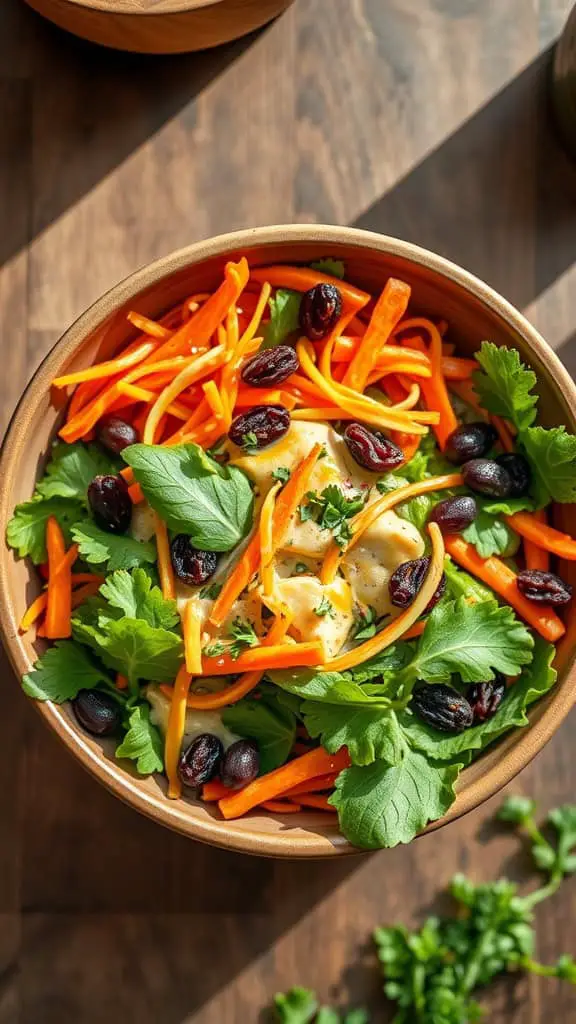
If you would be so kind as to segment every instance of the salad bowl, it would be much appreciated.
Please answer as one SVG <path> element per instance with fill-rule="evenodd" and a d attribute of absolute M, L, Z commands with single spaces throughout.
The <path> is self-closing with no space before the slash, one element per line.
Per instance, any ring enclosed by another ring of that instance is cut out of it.
<path fill-rule="evenodd" d="M 546 427 L 565 426 L 570 433 L 576 433 L 576 387 L 548 345 L 520 313 L 484 283 L 443 258 L 403 241 L 354 229 L 294 225 L 247 230 L 196 243 L 139 270 L 102 297 L 73 324 L 43 361 L 25 390 L 7 432 L 0 462 L 3 484 L 0 500 L 0 518 L 3 536 L 16 505 L 29 499 L 44 469 L 50 447 L 63 420 L 64 403 L 51 386 L 54 379 L 112 358 L 134 334 L 126 314 L 134 309 L 147 318 L 158 319 L 193 292 L 209 292 L 219 285 L 227 262 L 245 257 L 252 268 L 283 264 L 308 264 L 328 257 L 346 264 L 346 280 L 374 295 L 390 275 L 411 286 L 411 307 L 424 316 L 448 322 L 458 353 L 471 358 L 484 339 L 518 350 L 521 358 L 536 374 L 540 424 Z M 359 852 L 340 832 L 335 816 L 312 810 L 286 815 L 254 811 L 234 820 L 222 820 L 215 805 L 192 799 L 168 800 L 166 780 L 161 775 L 138 776 L 127 763 L 114 761 L 112 741 L 91 736 L 81 729 L 68 703 L 38 702 L 37 706 L 45 721 L 83 766 L 122 800 L 160 824 L 206 843 L 253 854 L 290 858 L 341 856 Z M 524 768 L 552 736 L 574 703 L 576 628 L 567 615 L 567 629 L 556 650 L 557 684 L 529 710 L 529 726 L 508 733 L 463 770 L 456 785 L 456 799 L 444 815 L 426 827 L 433 830 L 459 817 L 496 793 Z M 41 582 L 28 564 L 3 543 L 0 560 L 0 623 L 3 641 L 17 676 L 28 674 L 44 645 L 29 632 L 22 634 L 18 627 L 26 608 L 41 591 Z M 554 527 L 568 532 L 572 505 L 554 505 Z M 568 584 L 576 583 L 575 561 L 559 561 L 558 570 Z"/>

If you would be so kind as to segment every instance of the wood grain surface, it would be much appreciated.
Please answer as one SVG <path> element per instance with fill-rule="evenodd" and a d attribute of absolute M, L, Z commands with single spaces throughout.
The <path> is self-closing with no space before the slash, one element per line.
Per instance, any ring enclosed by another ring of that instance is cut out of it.
<path fill-rule="evenodd" d="M 1 412 L 5 424 L 27 378 L 63 328 L 101 292 L 143 262 L 200 237 L 243 226 L 297 220 L 360 224 L 426 244 L 480 274 L 527 313 L 576 373 L 574 310 L 576 290 L 576 169 L 563 157 L 548 121 L 545 87 L 551 48 L 571 4 L 566 0 L 301 0 L 261 34 L 210 54 L 175 58 L 138 58 L 95 50 L 45 25 L 17 0 L 3 0 L 0 10 L 0 276 Z M 490 829 L 491 805 L 410 847 L 342 863 L 277 863 L 217 852 L 162 831 L 114 800 L 77 766 L 42 725 L 3 664 L 0 728 L 0 1024 L 252 1024 L 274 991 L 295 982 L 316 986 L 324 997 L 370 1005 L 378 1022 L 392 1019 L 382 1001 L 374 960 L 367 939 L 374 924 L 402 920 L 415 925 L 437 901 L 437 891 L 457 868 L 480 878 L 503 872 L 529 881 L 513 840 Z M 576 1020 L 576 994 L 555 982 L 518 979 L 500 984 L 487 995 L 490 1022 L 512 1024 Z M 543 809 L 574 798 L 575 752 L 572 718 L 513 787 L 541 800 Z M 576 948 L 576 883 L 567 883 L 561 895 L 538 910 L 540 954 L 546 959 Z"/>

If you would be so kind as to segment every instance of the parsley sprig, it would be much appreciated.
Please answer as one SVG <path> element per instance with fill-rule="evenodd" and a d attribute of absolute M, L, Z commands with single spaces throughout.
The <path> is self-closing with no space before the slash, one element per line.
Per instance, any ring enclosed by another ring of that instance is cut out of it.
<path fill-rule="evenodd" d="M 359 495 L 348 498 L 342 490 L 336 485 L 331 484 L 323 490 L 321 494 L 311 491 L 306 493 L 307 503 L 300 505 L 300 517 L 303 522 L 313 520 L 323 529 L 328 529 L 332 532 L 334 541 L 343 548 L 352 535 L 349 520 L 364 507 L 366 497 Z"/>

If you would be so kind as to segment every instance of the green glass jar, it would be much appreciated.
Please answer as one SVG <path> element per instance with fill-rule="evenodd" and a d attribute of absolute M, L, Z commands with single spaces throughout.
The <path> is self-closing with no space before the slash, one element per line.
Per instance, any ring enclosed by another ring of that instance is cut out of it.
<path fill-rule="evenodd" d="M 556 117 L 559 128 L 567 147 L 576 160 L 576 7 L 574 7 L 569 17 L 563 33 L 557 45 L 554 57 L 552 98 Z"/>

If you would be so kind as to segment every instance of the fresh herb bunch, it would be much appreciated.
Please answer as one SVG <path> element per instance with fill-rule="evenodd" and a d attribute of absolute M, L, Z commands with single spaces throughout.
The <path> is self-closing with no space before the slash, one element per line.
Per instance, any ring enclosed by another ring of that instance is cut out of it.
<path fill-rule="evenodd" d="M 483 1018 L 484 1011 L 474 995 L 503 973 L 520 970 L 545 977 L 554 977 L 576 984 L 576 964 L 571 955 L 563 954 L 554 964 L 546 965 L 535 960 L 534 908 L 557 891 L 563 879 L 576 871 L 576 805 L 566 805 L 551 811 L 545 821 L 552 838 L 548 840 L 535 822 L 535 803 L 529 799 L 511 796 L 505 801 L 498 814 L 499 820 L 513 824 L 525 832 L 532 841 L 531 851 L 535 867 L 545 875 L 543 885 L 526 895 L 520 895 L 516 884 L 504 878 L 490 883 L 475 884 L 460 874 L 453 878 L 449 890 L 456 904 L 455 914 L 448 917 L 429 917 L 419 931 L 411 932 L 403 925 L 375 929 L 374 938 L 385 981 L 384 992 L 398 1007 L 392 1024 L 473 1024 Z M 320 1008 L 314 992 L 304 988 L 295 988 L 275 998 L 275 1020 L 283 1024 L 364 1024 L 370 1019 L 364 1010 L 353 1011 L 342 1017 L 335 1010 Z"/>
<path fill-rule="evenodd" d="M 300 506 L 300 515 L 301 521 L 314 520 L 322 529 L 328 529 L 332 532 L 334 541 L 342 548 L 352 535 L 349 520 L 364 507 L 365 497 L 360 494 L 348 499 L 339 486 L 331 484 L 323 490 L 320 495 L 311 491 L 306 494 L 307 502 Z"/>

